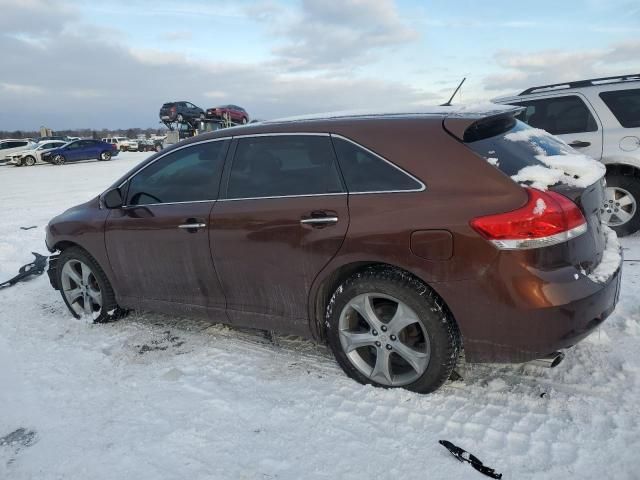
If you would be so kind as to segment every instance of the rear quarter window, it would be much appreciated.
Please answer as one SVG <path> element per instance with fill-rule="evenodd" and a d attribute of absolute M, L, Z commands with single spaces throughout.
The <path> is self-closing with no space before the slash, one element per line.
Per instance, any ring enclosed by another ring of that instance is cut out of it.
<path fill-rule="evenodd" d="M 601 92 L 599 96 L 624 128 L 635 128 L 640 127 L 640 89 L 632 89 L 630 90 L 621 90 L 605 92 Z"/>
<path fill-rule="evenodd" d="M 333 136 L 333 142 L 343 176 L 349 193 L 364 193 L 410 191 L 418 191 L 424 188 L 423 184 L 403 170 L 364 148 L 350 141 Z"/>

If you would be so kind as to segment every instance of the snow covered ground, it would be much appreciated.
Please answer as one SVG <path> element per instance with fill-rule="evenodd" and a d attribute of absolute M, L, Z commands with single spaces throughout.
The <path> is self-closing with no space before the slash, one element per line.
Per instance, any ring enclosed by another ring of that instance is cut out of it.
<path fill-rule="evenodd" d="M 533 366 L 462 366 L 463 381 L 450 382 L 437 393 L 425 397 L 402 390 L 383 390 L 358 385 L 344 376 L 324 347 L 291 338 L 275 337 L 273 343 L 260 333 L 243 332 L 190 319 L 140 313 L 113 324 L 93 325 L 71 318 L 58 293 L 50 288 L 46 275 L 0 291 L 0 479 L 279 479 L 342 478 L 481 479 L 486 477 L 454 459 L 437 441 L 443 438 L 461 446 L 510 479 L 636 479 L 640 472 L 640 236 L 621 240 L 627 257 L 619 309 L 597 333 L 567 353 L 566 361 L 553 371 Z M 32 259 L 30 251 L 44 253 L 44 226 L 53 215 L 96 194 L 148 154 L 126 153 L 111 162 L 90 162 L 62 166 L 0 167 L 0 281 L 13 276 L 19 267 Z M 25 232 L 20 226 L 38 226 Z"/>

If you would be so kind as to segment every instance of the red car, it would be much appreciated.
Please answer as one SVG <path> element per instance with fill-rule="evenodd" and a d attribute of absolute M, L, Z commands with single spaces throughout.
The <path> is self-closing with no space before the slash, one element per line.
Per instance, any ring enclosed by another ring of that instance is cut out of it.
<path fill-rule="evenodd" d="M 206 116 L 209 118 L 213 118 L 228 119 L 235 123 L 246 124 L 249 120 L 249 116 L 246 110 L 240 106 L 234 105 L 228 104 L 230 105 L 224 105 L 211 108 L 206 110 Z"/>

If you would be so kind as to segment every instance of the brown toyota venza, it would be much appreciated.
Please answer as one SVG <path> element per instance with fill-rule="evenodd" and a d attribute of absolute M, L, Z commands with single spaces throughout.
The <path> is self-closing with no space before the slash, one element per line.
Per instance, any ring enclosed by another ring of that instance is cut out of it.
<path fill-rule="evenodd" d="M 223 130 L 188 139 L 143 161 L 100 195 L 55 217 L 48 225 L 46 243 L 52 253 L 48 275 L 74 316 L 91 316 L 95 322 L 114 320 L 135 309 L 206 318 L 210 321 L 293 334 L 327 342 L 345 373 L 361 383 L 430 393 L 446 382 L 462 352 L 468 362 L 559 362 L 562 351 L 584 338 L 613 311 L 619 291 L 621 259 L 616 237 L 599 221 L 604 192 L 599 163 L 592 166 L 560 140 L 515 120 L 516 107 L 494 106 L 483 109 L 443 109 L 414 113 L 329 115 L 267 122 Z"/>

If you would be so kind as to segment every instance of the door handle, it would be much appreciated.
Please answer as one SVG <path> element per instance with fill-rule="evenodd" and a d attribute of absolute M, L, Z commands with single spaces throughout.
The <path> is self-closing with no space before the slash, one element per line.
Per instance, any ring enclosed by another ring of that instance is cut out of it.
<path fill-rule="evenodd" d="M 178 225 L 178 228 L 185 230 L 190 233 L 196 233 L 200 229 L 205 228 L 207 225 L 203 219 L 195 218 L 187 218 L 184 224 Z"/>
<path fill-rule="evenodd" d="M 186 224 L 177 225 L 179 229 L 199 229 L 204 228 L 206 227 L 206 223 L 188 223 Z"/>
<path fill-rule="evenodd" d="M 301 225 L 302 224 L 319 225 L 334 224 L 338 222 L 338 216 L 326 216 L 324 217 L 320 217 L 304 218 L 300 220 Z"/>
<path fill-rule="evenodd" d="M 571 143 L 568 145 L 574 148 L 582 148 L 587 147 L 591 145 L 591 142 L 582 141 L 578 140 L 576 140 Z"/>

